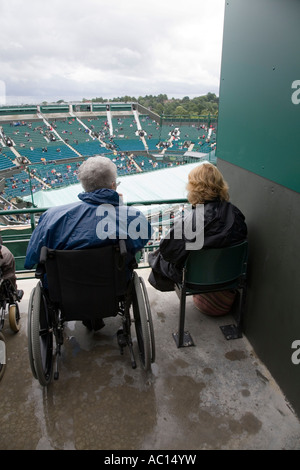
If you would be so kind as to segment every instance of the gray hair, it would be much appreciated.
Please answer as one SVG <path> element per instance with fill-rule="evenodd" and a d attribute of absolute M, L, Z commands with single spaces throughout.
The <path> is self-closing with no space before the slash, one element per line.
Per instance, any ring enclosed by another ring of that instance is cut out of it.
<path fill-rule="evenodd" d="M 116 183 L 117 173 L 117 166 L 108 158 L 100 155 L 97 156 L 90 157 L 80 165 L 78 172 L 78 178 L 82 185 L 85 192 L 92 192 L 98 189 L 107 188 L 111 189 L 113 183 Z"/>

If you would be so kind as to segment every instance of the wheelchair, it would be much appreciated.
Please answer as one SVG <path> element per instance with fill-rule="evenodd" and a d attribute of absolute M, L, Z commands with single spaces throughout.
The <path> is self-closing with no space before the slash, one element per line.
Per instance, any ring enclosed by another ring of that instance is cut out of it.
<path fill-rule="evenodd" d="M 129 269 L 126 262 L 127 254 L 125 240 L 120 240 L 117 244 L 79 250 L 56 250 L 43 247 L 41 251 L 40 260 L 35 275 L 39 281 L 31 292 L 28 309 L 28 348 L 30 364 L 32 373 L 42 386 L 47 386 L 53 378 L 58 381 L 59 375 L 59 360 L 64 340 L 64 326 L 69 321 L 96 322 L 104 318 L 120 316 L 122 320 L 122 326 L 117 332 L 117 342 L 122 356 L 126 345 L 129 350 L 132 368 L 137 367 L 134 351 L 134 344 L 131 333 L 131 328 L 134 323 L 137 344 L 140 361 L 144 370 L 148 371 L 155 360 L 155 340 L 150 305 L 144 281 L 135 271 L 136 263 Z"/>
<path fill-rule="evenodd" d="M 20 328 L 20 316 L 18 303 L 21 299 L 18 297 L 18 293 L 11 280 L 9 279 L 3 279 L 1 269 L 0 270 L 0 381 L 4 375 L 6 364 L 6 349 L 5 338 L 1 331 L 4 326 L 5 318 L 8 313 L 9 323 L 10 327 L 13 332 L 17 333 Z"/>

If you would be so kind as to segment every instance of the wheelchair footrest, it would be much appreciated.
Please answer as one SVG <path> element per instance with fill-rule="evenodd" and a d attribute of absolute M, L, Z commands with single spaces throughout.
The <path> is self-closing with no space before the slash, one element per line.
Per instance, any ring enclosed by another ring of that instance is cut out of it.
<path fill-rule="evenodd" d="M 123 350 L 127 345 L 129 348 L 131 359 L 131 364 L 133 369 L 137 368 L 136 367 L 136 363 L 134 355 L 132 346 L 131 337 L 130 337 L 124 333 L 123 329 L 122 328 L 117 331 L 117 339 L 120 350 L 121 355 L 123 355 Z"/>
<path fill-rule="evenodd" d="M 183 336 L 183 340 L 181 345 L 179 342 L 179 333 L 172 333 L 172 335 L 178 348 L 181 347 L 187 347 L 194 346 L 194 343 L 190 334 L 188 331 L 184 331 Z"/>
<path fill-rule="evenodd" d="M 118 344 L 121 349 L 127 346 L 127 340 L 125 335 L 124 334 L 123 329 L 119 329 L 117 332 L 117 336 Z"/>
<path fill-rule="evenodd" d="M 227 340 L 242 338 L 242 334 L 241 329 L 237 326 L 233 324 L 228 325 L 220 326 L 220 328 L 223 334 Z"/>

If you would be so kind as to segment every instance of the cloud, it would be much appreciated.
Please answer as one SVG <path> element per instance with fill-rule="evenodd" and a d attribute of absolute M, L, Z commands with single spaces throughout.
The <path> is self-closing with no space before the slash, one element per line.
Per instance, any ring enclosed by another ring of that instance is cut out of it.
<path fill-rule="evenodd" d="M 128 95 L 137 97 L 146 95 L 163 93 L 168 95 L 197 96 L 211 91 L 218 93 L 223 29 L 224 0 L 186 0 L 182 2 L 167 0 L 117 0 L 110 2 L 99 0 L 74 0 L 43 2 L 36 0 L 2 0 L 0 5 L 1 27 L 0 31 L 1 53 L 0 79 L 6 85 L 7 101 L 26 99 L 32 102 L 89 98 L 100 96 L 107 98 Z"/>

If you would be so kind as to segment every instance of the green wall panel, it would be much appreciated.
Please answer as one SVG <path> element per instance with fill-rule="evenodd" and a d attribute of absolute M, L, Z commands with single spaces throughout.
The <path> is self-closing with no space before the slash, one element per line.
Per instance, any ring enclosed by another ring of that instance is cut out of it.
<path fill-rule="evenodd" d="M 11 251 L 15 258 L 16 267 L 16 271 L 24 270 L 24 265 L 28 243 L 33 229 L 29 228 L 21 229 L 21 227 L 13 228 L 4 228 L 3 225 L 0 229 L 0 235 L 3 246 L 4 245 Z"/>
<path fill-rule="evenodd" d="M 230 0 L 225 3 L 225 15 L 220 90 L 219 121 L 217 137 L 217 157 L 246 169 L 295 191 L 300 192 L 300 28 L 300 0 L 254 0 L 250 1 Z"/>

